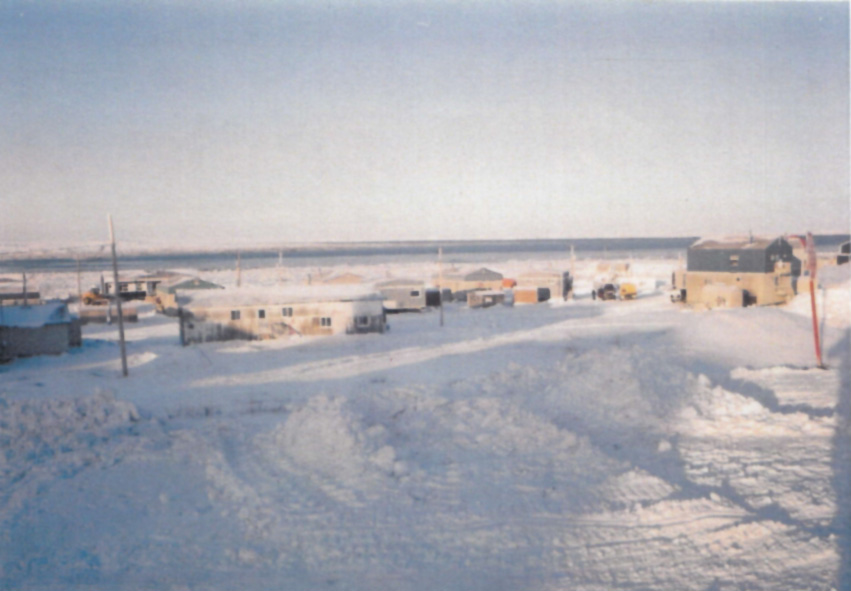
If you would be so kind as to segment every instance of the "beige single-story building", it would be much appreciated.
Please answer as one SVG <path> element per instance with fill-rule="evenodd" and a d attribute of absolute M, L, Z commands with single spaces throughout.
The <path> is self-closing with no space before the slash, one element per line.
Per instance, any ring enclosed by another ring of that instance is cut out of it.
<path fill-rule="evenodd" d="M 327 335 L 384 332 L 386 325 L 383 298 L 380 294 L 360 286 L 290 286 L 286 288 L 248 288 L 228 290 L 209 290 L 180 294 L 178 298 L 179 308 L 178 315 L 181 325 L 181 340 L 183 344 L 236 339 L 250 340 L 279 338 L 295 335 Z"/>
<path fill-rule="evenodd" d="M 70 314 L 66 304 L 61 302 L 51 302 L 43 304 L 22 306 L 0 306 L 0 361 L 6 361 L 19 357 L 50 354 L 59 354 L 67 352 L 70 347 L 80 346 L 82 341 L 79 320 Z"/>
<path fill-rule="evenodd" d="M 442 279 L 438 274 L 433 277 L 434 284 L 443 289 L 450 289 L 453 294 L 457 294 L 477 290 L 502 290 L 503 275 L 499 273 L 486 268 L 481 268 L 474 271 L 468 272 L 464 272 L 444 273 Z"/>

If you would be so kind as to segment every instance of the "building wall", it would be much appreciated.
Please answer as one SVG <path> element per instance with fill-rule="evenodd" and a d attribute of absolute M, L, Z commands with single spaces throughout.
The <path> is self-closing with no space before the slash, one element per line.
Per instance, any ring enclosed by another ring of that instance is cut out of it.
<path fill-rule="evenodd" d="M 385 318 L 381 299 L 350 302 L 332 302 L 281 304 L 247 307 L 243 306 L 207 308 L 192 308 L 184 310 L 182 319 L 184 343 L 239 339 L 248 340 L 278 338 L 296 334 L 307 335 L 330 335 L 350 333 L 384 332 Z M 232 319 L 232 312 L 239 312 L 239 319 Z M 292 315 L 285 314 L 284 310 L 292 310 Z M 265 318 L 259 317 L 262 309 Z"/>
<path fill-rule="evenodd" d="M 537 287 L 527 287 L 523 288 L 518 288 L 514 289 L 514 304 L 537 304 L 539 301 Z"/>
<path fill-rule="evenodd" d="M 537 288 L 541 287 L 549 289 L 551 298 L 564 298 L 564 287 L 565 279 L 563 275 L 559 273 L 543 273 L 539 274 L 528 274 L 517 276 L 517 288 Z"/>
<path fill-rule="evenodd" d="M 68 351 L 71 340 L 70 327 L 69 323 L 54 324 L 31 328 L 12 327 L 0 326 L 0 359 L 7 360 L 27 356 L 50 354 L 60 354 Z"/>
<path fill-rule="evenodd" d="M 688 303 L 696 305 L 706 303 L 713 297 L 712 293 L 704 294 L 705 285 L 718 284 L 734 286 L 748 292 L 749 297 L 754 298 L 757 305 L 772 305 L 785 303 L 791 299 L 795 294 L 792 275 L 776 273 L 737 273 L 715 272 L 696 272 L 688 271 L 685 275 L 686 298 Z"/>
<path fill-rule="evenodd" d="M 454 293 L 464 292 L 476 290 L 497 290 L 502 289 L 502 278 L 490 280 L 476 280 L 472 281 L 456 278 L 448 278 L 444 277 L 442 288 L 449 289 Z"/>

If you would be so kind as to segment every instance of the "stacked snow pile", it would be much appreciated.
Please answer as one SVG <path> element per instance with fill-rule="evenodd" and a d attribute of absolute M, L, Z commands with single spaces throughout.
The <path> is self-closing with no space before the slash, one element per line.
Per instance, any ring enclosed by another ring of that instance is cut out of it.
<path fill-rule="evenodd" d="M 262 437 L 261 446 L 265 448 L 269 455 L 288 468 L 311 475 L 325 492 L 341 501 L 356 504 L 356 497 L 376 490 L 384 478 L 404 472 L 404 465 L 396 460 L 396 454 L 393 446 L 387 445 L 383 427 L 378 425 L 366 429 L 358 417 L 346 404 L 345 399 L 317 396 L 310 399 L 305 406 L 294 411 L 285 422 L 281 423 L 268 435 Z"/>
<path fill-rule="evenodd" d="M 96 449 L 98 442 L 108 440 L 113 431 L 139 419 L 137 408 L 132 403 L 116 400 L 112 392 L 99 392 L 91 396 L 74 399 L 20 400 L 8 401 L 0 396 L 0 491 L 6 491 L 0 498 L 6 505 L 0 505 L 5 510 L 14 509 L 15 498 L 26 499 L 32 492 L 29 488 L 36 487 L 40 481 L 57 477 L 68 477 L 97 459 L 98 453 Z"/>

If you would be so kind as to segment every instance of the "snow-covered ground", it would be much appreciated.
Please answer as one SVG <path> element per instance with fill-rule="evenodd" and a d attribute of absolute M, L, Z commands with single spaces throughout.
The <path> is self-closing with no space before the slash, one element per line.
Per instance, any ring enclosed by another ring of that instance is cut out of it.
<path fill-rule="evenodd" d="M 640 297 L 630 302 L 596 302 L 587 295 L 599 268 L 596 261 L 578 262 L 576 301 L 476 310 L 449 304 L 442 328 L 436 312 L 391 316 L 388 334 L 179 346 L 176 322 L 143 309 L 139 323 L 127 325 L 130 377 L 121 378 L 115 326 L 85 326 L 83 347 L 64 356 L 23 359 L 0 367 L 0 588 L 21 589 L 194 589 L 603 590 L 850 589 L 851 571 L 851 367 L 851 286 L 847 267 L 824 270 L 819 297 L 827 370 L 815 369 L 808 294 L 783 307 L 696 312 L 670 303 L 666 291 L 674 261 L 637 260 L 630 269 Z M 334 268 L 375 278 L 422 276 L 437 270 L 400 266 Z M 288 270 L 256 269 L 242 273 L 243 284 L 269 286 L 304 279 Z M 52 274 L 30 278 L 46 295 L 76 292 L 76 274 Z M 529 269 L 529 261 L 507 261 L 497 269 L 509 275 Z M 203 278 L 232 286 L 233 272 L 218 272 Z M 554 269 L 570 268 L 566 260 L 551 262 Z"/>

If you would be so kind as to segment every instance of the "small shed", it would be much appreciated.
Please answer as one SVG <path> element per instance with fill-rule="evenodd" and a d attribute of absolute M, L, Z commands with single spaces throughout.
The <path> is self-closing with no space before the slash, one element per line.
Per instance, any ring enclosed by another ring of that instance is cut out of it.
<path fill-rule="evenodd" d="M 506 295 L 504 291 L 498 290 L 476 290 L 468 292 L 467 303 L 470 308 L 485 308 L 506 303 Z"/>
<path fill-rule="evenodd" d="M 61 302 L 51 302 L 42 304 L 23 306 L 0 306 L 0 361 L 6 361 L 19 357 L 49 354 L 59 354 L 67 352 L 70 347 L 80 346 L 82 341 L 79 319 L 71 315 L 66 304 Z"/>
<path fill-rule="evenodd" d="M 546 296 L 536 301 L 546 301 L 550 299 L 568 299 L 569 295 L 572 290 L 572 279 L 569 272 L 549 271 L 531 271 L 517 276 L 517 289 L 534 289 Z"/>
<path fill-rule="evenodd" d="M 384 298 L 384 307 L 389 312 L 416 311 L 421 310 L 427 306 L 427 301 L 426 290 L 424 282 L 412 279 L 395 279 L 376 283 L 376 289 L 381 293 Z"/>
<path fill-rule="evenodd" d="M 386 327 L 386 319 L 381 294 L 361 286 L 291 286 L 281 289 L 262 288 L 227 290 L 208 290 L 182 294 L 177 298 L 180 305 L 178 314 L 181 324 L 181 339 L 183 344 L 202 342 L 240 339 L 247 340 L 268 339 L 297 335 L 320 335 L 353 334 L 374 332 L 383 333 Z"/>
<path fill-rule="evenodd" d="M 516 304 L 535 304 L 548 301 L 550 298 L 550 293 L 547 288 L 529 287 L 518 287 L 513 290 L 514 302 Z"/>

